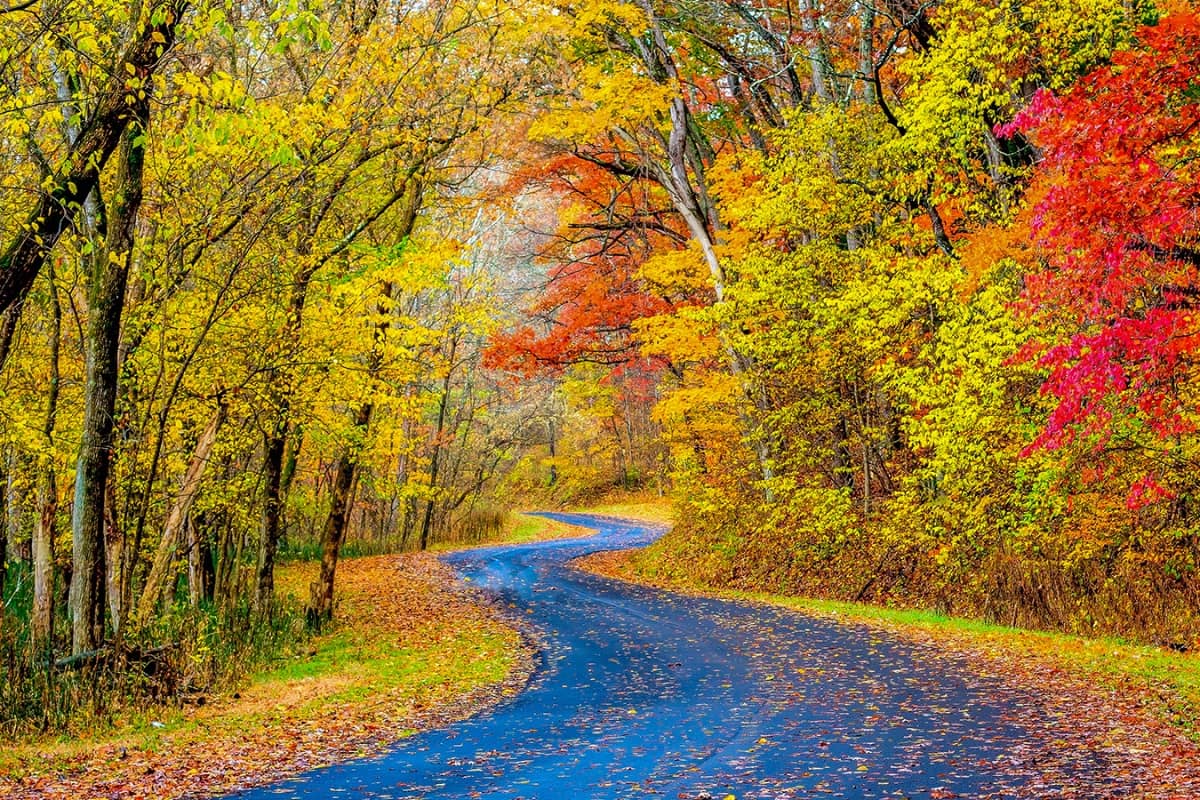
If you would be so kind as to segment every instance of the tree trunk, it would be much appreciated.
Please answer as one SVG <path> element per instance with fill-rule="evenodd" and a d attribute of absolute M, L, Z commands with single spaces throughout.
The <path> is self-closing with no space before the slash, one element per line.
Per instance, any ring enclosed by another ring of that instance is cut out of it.
<path fill-rule="evenodd" d="M 311 264 L 313 239 L 322 217 L 310 204 L 304 212 L 305 216 L 299 230 L 295 248 L 301 267 L 292 284 L 286 321 L 280 336 L 283 364 L 272 370 L 268 390 L 275 406 L 275 419 L 264 441 L 264 504 L 258 553 L 253 607 L 260 616 L 269 614 L 274 602 L 274 568 L 282 527 L 282 515 L 287 485 L 284 480 L 284 461 L 289 433 L 292 395 L 292 370 L 290 362 L 300 338 L 309 285 L 319 266 Z M 311 188 L 305 183 L 304 190 L 311 201 Z M 336 190 L 327 200 L 326 208 L 336 194 Z"/>
<path fill-rule="evenodd" d="M 556 450 L 557 446 L 556 435 L 554 420 L 552 418 L 547 421 L 548 445 L 548 449 L 550 462 L 548 487 L 555 487 L 558 480 L 557 460 L 557 454 Z"/>
<path fill-rule="evenodd" d="M 256 609 L 263 611 L 274 596 L 273 572 L 279 546 L 285 539 L 286 531 L 284 515 L 284 505 L 294 482 L 298 466 L 299 454 L 303 441 L 303 429 L 298 425 L 288 436 L 287 430 L 275 431 L 266 443 L 264 461 L 265 499 L 263 517 L 263 535 L 260 541 L 257 576 L 254 604 Z M 285 413 L 278 423 L 286 428 L 288 420 Z M 290 403 L 283 401 L 283 407 L 288 407 Z"/>
<path fill-rule="evenodd" d="M 283 497 L 287 497 L 292 487 L 297 471 L 300 453 L 302 449 L 304 440 L 304 433 L 303 426 L 297 425 L 289 438 L 283 462 L 283 468 L 281 478 L 281 491 Z"/>
<path fill-rule="evenodd" d="M 0 319 L 0 371 L 2 371 L 10 353 L 15 336 L 15 332 L 20 318 L 23 306 L 23 302 L 17 302 L 5 311 Z"/>
<path fill-rule="evenodd" d="M 293 284 L 288 318 L 281 339 L 286 350 L 284 355 L 287 360 L 299 340 L 309 284 L 320 268 L 330 259 L 350 247 L 365 230 L 398 202 L 407 198 L 411 204 L 405 208 L 401 231 L 410 231 L 420 199 L 420 186 L 413 178 L 415 170 L 408 174 L 397 191 L 387 200 L 363 219 L 331 249 L 317 259 L 313 260 L 313 240 L 322 222 L 346 184 L 344 180 L 336 183 L 320 203 L 310 203 L 298 233 L 296 252 L 302 267 Z M 274 596 L 273 569 L 281 532 L 282 510 L 290 477 L 284 481 L 284 458 L 290 426 L 291 386 L 291 367 L 285 363 L 273 376 L 268 390 L 274 394 L 278 418 L 267 438 L 264 449 L 264 513 L 260 540 L 254 608 L 261 614 L 269 610 Z"/>
<path fill-rule="evenodd" d="M 710 203 L 699 156 L 689 157 L 689 149 L 695 153 L 713 151 L 706 141 L 701 145 L 698 129 L 692 124 L 690 110 L 684 97 L 674 97 L 669 108 L 670 130 L 661 142 L 665 147 L 667 159 L 666 166 L 649 157 L 644 162 L 655 179 L 666 191 L 676 211 L 683 218 L 692 240 L 699 246 L 711 276 L 715 297 L 718 303 L 724 302 L 727 288 L 726 274 L 718 252 L 720 223 L 715 207 Z M 753 363 L 747 355 L 735 346 L 726 324 L 721 324 L 719 332 L 731 372 L 737 378 L 746 398 L 762 417 L 769 409 L 769 402 L 751 374 Z M 652 51 L 647 44 L 643 50 L 643 58 L 652 74 L 663 71 L 667 78 L 676 82 L 680 80 L 672 53 L 652 5 L 648 0 L 643 0 L 642 5 L 651 23 Z M 741 425 L 755 453 L 765 485 L 764 498 L 769 504 L 775 498 L 770 483 L 774 476 L 774 449 L 770 438 L 759 429 L 759 423 L 743 409 L 739 414 Z"/>
<path fill-rule="evenodd" d="M 177 496 L 171 507 L 150 573 L 147 578 L 137 610 L 137 621 L 139 626 L 144 626 L 172 584 L 174 552 L 183 532 L 193 503 L 199 491 L 205 469 L 208 463 L 220 429 L 226 418 L 227 406 L 223 400 L 219 398 L 217 410 L 198 440 L 187 468 Z"/>
<path fill-rule="evenodd" d="M 274 569 L 280 535 L 283 499 L 282 486 L 282 474 L 286 432 L 277 428 L 267 438 L 264 448 L 264 505 L 257 563 L 254 608 L 262 616 L 269 612 L 274 596 Z M 276 425 L 285 426 L 287 421 L 280 419 Z"/>
<path fill-rule="evenodd" d="M 4 487 L 6 496 L 4 507 L 3 529 L 0 534 L 3 549 L 0 553 L 0 570 L 6 578 L 8 557 L 21 538 L 27 506 L 23 496 L 22 476 L 30 471 L 29 458 L 20 454 L 15 449 L 8 451 Z"/>
<path fill-rule="evenodd" d="M 3 514 L 4 519 L 0 521 L 0 609 L 4 604 L 4 593 L 7 576 L 7 552 L 8 530 L 7 518 L 11 501 L 11 494 L 8 490 L 8 486 L 11 479 L 11 471 L 0 471 L 0 481 L 3 485 L 3 495 L 0 499 L 0 510 Z"/>
<path fill-rule="evenodd" d="M 193 608 L 198 608 L 205 595 L 205 575 L 206 565 L 201 533 L 193 515 L 189 514 L 185 525 L 187 548 L 188 580 L 188 593 L 189 605 Z"/>
<path fill-rule="evenodd" d="M 127 542 L 124 529 L 118 524 L 117 511 L 117 487 L 115 481 L 110 479 L 106 488 L 104 534 L 106 561 L 106 597 L 110 623 L 118 644 L 127 614 L 124 596 L 122 592 L 122 578 L 125 563 L 136 554 Z M 114 466 L 110 459 L 109 471 L 111 476 Z"/>
<path fill-rule="evenodd" d="M 351 498 L 356 480 L 360 450 L 370 426 L 375 404 L 369 395 L 360 405 L 353 418 L 354 437 L 338 458 L 335 468 L 330 512 L 322 532 L 322 561 L 318 582 L 312 585 L 307 616 L 311 624 L 320 625 L 332 617 L 336 569 L 341 547 L 345 537 Z M 383 365 L 383 346 L 390 324 L 389 314 L 392 307 L 393 285 L 385 282 L 381 290 L 382 298 L 377 309 L 379 320 L 375 326 L 371 351 L 368 360 L 368 393 L 372 392 Z M 421 191 L 418 185 L 406 210 L 402 223 L 402 235 L 408 236 L 413 228 Z"/>
<path fill-rule="evenodd" d="M 197 576 L 199 587 L 199 595 L 202 600 L 209 603 L 215 602 L 216 596 L 216 544 L 218 532 L 213 519 L 220 519 L 209 512 L 192 517 L 197 532 L 198 562 Z"/>
<path fill-rule="evenodd" d="M 118 378 L 118 355 L 122 316 L 136 221 L 142 198 L 145 136 L 149 117 L 148 97 L 127 109 L 134 122 L 126 127 L 103 255 L 96 260 L 89 290 L 89 315 L 87 337 L 85 418 L 77 469 L 73 522 L 73 568 L 71 590 L 72 654 L 96 649 L 104 638 L 106 559 L 105 523 L 113 438 L 113 424 Z"/>
<path fill-rule="evenodd" d="M 38 657 L 49 651 L 52 645 L 53 629 L 54 545 L 58 504 L 57 490 L 53 470 L 49 468 L 43 470 L 38 489 L 39 512 L 36 518 L 33 536 L 33 604 L 31 626 L 34 656 Z"/>
<path fill-rule="evenodd" d="M 307 616 L 310 622 L 318 626 L 332 618 L 336 568 L 346 529 L 351 495 L 357 474 L 358 453 L 353 450 L 348 450 L 340 455 L 336 464 L 331 497 L 331 507 L 322 532 L 322 557 L 319 578 L 311 587 L 310 600 Z M 355 429 L 366 432 L 373 413 L 373 403 L 367 401 L 361 405 L 355 415 L 354 423 Z"/>
<path fill-rule="evenodd" d="M 430 496 L 427 501 L 419 541 L 419 548 L 422 552 L 427 549 L 431 533 L 433 513 L 436 502 L 436 493 L 439 470 L 439 461 L 441 450 L 441 442 L 445 425 L 451 383 L 458 342 L 456 332 L 452 337 L 447 369 L 443 382 L 438 414 L 433 440 L 430 468 L 429 490 Z"/>
<path fill-rule="evenodd" d="M 848 423 L 844 415 L 840 414 L 833 427 L 832 472 L 833 485 L 835 489 L 852 488 L 853 484 L 853 463 L 849 443 L 850 439 Z"/>
<path fill-rule="evenodd" d="M 831 84 L 828 61 L 820 38 L 820 21 L 814 14 L 816 3 L 812 0 L 800 0 L 801 26 L 808 40 L 808 56 L 814 93 L 824 102 L 831 103 L 835 101 L 834 90 Z"/>
<path fill-rule="evenodd" d="M 52 263 L 48 271 L 51 318 L 50 341 L 50 379 L 48 390 L 46 414 L 43 427 L 47 457 L 38 469 L 37 500 L 38 509 L 32 538 L 33 560 L 33 588 L 34 594 L 31 621 L 32 653 L 35 660 L 49 655 L 53 646 L 54 541 L 58 499 L 54 462 L 52 458 L 60 383 L 59 356 L 60 352 L 62 315 Z"/>
<path fill-rule="evenodd" d="M 318 265 L 311 265 L 313 237 L 320 222 L 320 215 L 314 217 L 311 203 L 306 209 L 295 247 L 298 259 L 302 265 L 292 284 L 286 321 L 280 336 L 283 364 L 272 370 L 268 387 L 269 395 L 274 402 L 276 418 L 265 439 L 263 471 L 264 485 L 264 504 L 258 553 L 253 607 L 260 616 L 269 615 L 274 603 L 274 568 L 282 527 L 282 517 L 287 485 L 284 480 L 284 461 L 289 433 L 292 395 L 292 370 L 290 361 L 299 342 L 307 298 L 307 291 Z M 311 196 L 311 188 L 305 183 L 306 196 Z"/>
<path fill-rule="evenodd" d="M 874 106 L 877 102 L 875 94 L 876 88 L 874 80 L 876 71 L 875 58 L 874 30 L 876 19 L 876 9 L 873 2 L 859 2 L 858 7 L 861 23 L 861 35 L 859 43 L 859 77 L 862 83 L 862 95 L 864 103 L 869 106 Z"/>

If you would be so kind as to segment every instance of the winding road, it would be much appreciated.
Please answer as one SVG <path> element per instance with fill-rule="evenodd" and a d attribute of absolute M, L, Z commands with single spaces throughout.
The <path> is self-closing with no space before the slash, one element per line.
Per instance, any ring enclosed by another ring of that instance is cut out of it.
<path fill-rule="evenodd" d="M 477 717 L 405 740 L 380 756 L 310 772 L 291 781 L 233 795 L 244 800 L 341 797 L 404 800 L 420 798 L 605 799 L 642 797 L 789 800 L 814 797 L 863 798 L 938 798 L 1127 797 L 1129 792 L 1094 752 L 1054 753 L 1055 774 L 1088 776 L 1089 793 L 1077 794 L 1048 775 L 1044 763 L 1058 735 L 1034 693 L 976 673 L 954 658 L 931 658 L 927 652 L 874 630 L 756 605 L 682 596 L 601 578 L 572 569 L 567 562 L 588 552 L 639 546 L 662 533 L 644 524 L 582 515 L 548 515 L 598 530 L 594 537 L 464 551 L 445 556 L 461 575 L 528 619 L 539 640 L 541 660 L 530 685 L 522 694 Z"/>

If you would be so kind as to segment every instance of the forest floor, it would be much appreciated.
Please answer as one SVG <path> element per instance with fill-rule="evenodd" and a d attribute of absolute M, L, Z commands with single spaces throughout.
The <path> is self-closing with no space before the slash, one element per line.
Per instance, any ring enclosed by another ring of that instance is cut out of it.
<path fill-rule="evenodd" d="M 518 692 L 530 675 L 532 648 L 503 612 L 464 592 L 451 570 L 432 555 L 415 553 L 346 559 L 339 565 L 337 624 L 331 631 L 306 642 L 290 657 L 225 696 L 207 698 L 206 704 L 129 715 L 94 735 L 0 746 L 0 796 L 13 799 L 152 798 L 156 800 L 209 795 L 270 782 L 305 770 L 374 752 L 415 732 L 469 716 Z M 554 521 L 521 516 L 506 531 L 504 541 L 531 541 L 579 534 L 580 530 Z M 278 594 L 303 596 L 319 565 L 305 562 L 282 566 L 277 577 Z"/>

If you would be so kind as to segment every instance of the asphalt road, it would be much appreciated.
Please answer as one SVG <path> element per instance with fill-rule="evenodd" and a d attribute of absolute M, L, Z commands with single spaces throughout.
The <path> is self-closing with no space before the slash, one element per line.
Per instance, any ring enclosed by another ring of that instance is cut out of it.
<path fill-rule="evenodd" d="M 688 798 L 796 800 L 800 798 L 1013 798 L 1081 796 L 1048 779 L 1040 764 L 1056 740 L 1053 720 L 1042 716 L 1037 694 L 979 674 L 953 658 L 930 658 L 929 653 L 866 628 L 755 605 L 681 596 L 607 580 L 569 568 L 566 562 L 584 553 L 646 544 L 660 532 L 640 524 L 578 515 L 551 515 L 600 530 L 595 537 L 459 552 L 445 557 L 465 578 L 493 593 L 527 619 L 540 638 L 541 661 L 528 690 L 493 710 L 453 726 L 408 738 L 381 756 L 321 769 L 282 784 L 233 795 L 244 800 L 292 798 L 526 798 Z M 1054 753 L 1057 774 L 1085 776 L 1096 797 L 1129 796 L 1094 753 Z"/>

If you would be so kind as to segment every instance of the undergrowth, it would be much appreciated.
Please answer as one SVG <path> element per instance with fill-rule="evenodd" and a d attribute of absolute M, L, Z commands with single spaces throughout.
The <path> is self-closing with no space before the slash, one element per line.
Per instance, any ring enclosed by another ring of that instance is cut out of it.
<path fill-rule="evenodd" d="M 27 629 L 12 612 L 0 617 L 0 661 L 5 679 L 0 682 L 0 737 L 13 740 L 48 734 L 70 735 L 112 725 L 118 718 L 201 700 L 208 693 L 232 686 L 299 645 L 307 637 L 302 610 L 295 602 L 280 602 L 269 619 L 261 619 L 245 604 L 224 608 L 208 604 L 195 608 L 177 607 L 158 618 L 152 626 L 135 637 L 72 660 L 32 652 Z M 67 626 L 59 620 L 60 631 Z"/>

